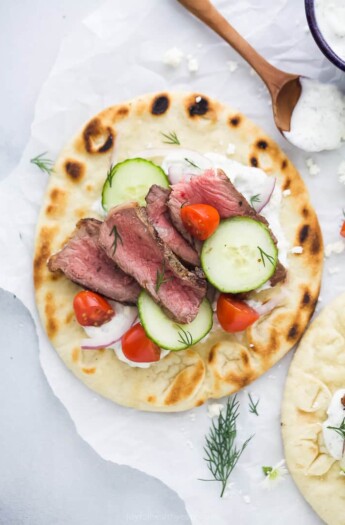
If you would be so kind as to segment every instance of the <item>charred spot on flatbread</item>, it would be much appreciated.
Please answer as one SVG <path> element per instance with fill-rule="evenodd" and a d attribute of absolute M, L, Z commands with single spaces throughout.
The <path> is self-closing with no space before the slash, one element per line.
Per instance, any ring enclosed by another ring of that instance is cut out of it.
<path fill-rule="evenodd" d="M 188 112 L 190 117 L 201 116 L 205 115 L 209 110 L 209 100 L 205 97 L 197 94 L 192 96 L 192 100 L 188 105 Z"/>
<path fill-rule="evenodd" d="M 305 218 L 309 217 L 310 212 L 309 212 L 308 208 L 304 207 L 302 209 L 302 214 L 304 218 Z"/>
<path fill-rule="evenodd" d="M 73 362 L 75 363 L 79 361 L 80 353 L 80 349 L 79 347 L 75 347 L 72 351 L 71 356 Z"/>
<path fill-rule="evenodd" d="M 70 159 L 69 159 L 65 162 L 64 167 L 65 171 L 68 177 L 74 182 L 80 182 L 84 176 L 86 170 L 85 165 L 78 161 Z"/>
<path fill-rule="evenodd" d="M 254 167 L 258 167 L 259 164 L 258 161 L 257 157 L 253 156 L 251 156 L 250 159 L 250 165 Z"/>
<path fill-rule="evenodd" d="M 51 218 L 56 218 L 63 215 L 67 205 L 68 195 L 66 191 L 57 187 L 52 189 L 49 195 L 50 197 L 50 201 L 45 210 L 46 214 Z"/>
<path fill-rule="evenodd" d="M 302 244 L 307 240 L 309 235 L 310 225 L 308 224 L 304 224 L 301 228 L 299 232 L 299 242 Z"/>
<path fill-rule="evenodd" d="M 294 323 L 289 329 L 288 334 L 288 338 L 290 339 L 294 339 L 298 338 L 299 334 L 299 328 L 297 323 Z"/>
<path fill-rule="evenodd" d="M 288 164 L 288 160 L 286 159 L 284 159 L 281 164 L 281 169 L 284 170 L 287 168 Z"/>
<path fill-rule="evenodd" d="M 184 401 L 196 394 L 196 393 L 200 387 L 205 376 L 205 366 L 202 360 L 199 358 L 197 362 L 191 364 L 179 372 L 173 381 L 169 389 L 168 390 L 164 400 L 165 405 L 174 405 Z"/>
<path fill-rule="evenodd" d="M 59 325 L 58 321 L 56 317 L 56 307 L 52 293 L 48 292 L 45 296 L 45 304 L 46 324 L 46 328 L 47 334 L 50 339 L 53 339 L 58 331 Z"/>
<path fill-rule="evenodd" d="M 266 150 L 268 147 L 268 142 L 266 140 L 262 139 L 256 142 L 256 146 L 260 149 L 262 150 Z"/>
<path fill-rule="evenodd" d="M 282 188 L 284 190 L 290 189 L 291 183 L 291 179 L 288 177 L 287 177 L 284 182 Z"/>
<path fill-rule="evenodd" d="M 125 118 L 129 113 L 129 108 L 126 106 L 121 106 L 116 109 L 116 116 L 120 118 Z"/>
<path fill-rule="evenodd" d="M 161 115 L 163 114 L 168 110 L 169 106 L 169 98 L 166 94 L 163 94 L 156 96 L 153 100 L 151 108 L 151 113 L 154 115 Z"/>
<path fill-rule="evenodd" d="M 240 115 L 236 115 L 229 118 L 229 125 L 233 127 L 238 127 L 240 125 L 241 121 L 242 120 Z"/>
<path fill-rule="evenodd" d="M 94 367 L 90 368 L 83 368 L 81 369 L 83 373 L 90 375 L 95 373 L 96 372 L 96 368 Z"/>
<path fill-rule="evenodd" d="M 302 300 L 302 306 L 304 306 L 310 304 L 311 300 L 311 298 L 310 294 L 308 290 L 306 290 L 303 295 Z"/>
<path fill-rule="evenodd" d="M 322 248 L 322 245 L 320 235 L 316 232 L 314 232 L 314 233 L 311 246 L 311 251 L 314 255 L 319 254 Z"/>
<path fill-rule="evenodd" d="M 91 154 L 104 153 L 111 149 L 114 143 L 114 131 L 108 126 L 103 125 L 102 120 L 97 117 L 91 120 L 84 130 L 83 133 L 84 146 L 86 151 Z"/>
<path fill-rule="evenodd" d="M 41 228 L 38 238 L 37 246 L 35 254 L 34 263 L 34 284 L 36 289 L 41 285 L 44 279 L 44 273 L 49 271 L 46 268 L 46 263 L 51 254 L 51 248 L 52 242 L 54 238 L 58 231 L 58 226 L 50 227 L 45 226 Z"/>

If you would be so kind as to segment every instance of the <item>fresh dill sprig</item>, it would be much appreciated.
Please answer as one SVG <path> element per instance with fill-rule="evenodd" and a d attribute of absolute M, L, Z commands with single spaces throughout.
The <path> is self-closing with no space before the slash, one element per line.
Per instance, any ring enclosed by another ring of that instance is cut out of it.
<path fill-rule="evenodd" d="M 188 158 L 184 158 L 184 159 L 189 165 L 198 169 L 200 169 L 200 167 L 198 166 L 193 162 L 189 159 Z"/>
<path fill-rule="evenodd" d="M 254 203 L 259 203 L 261 200 L 260 194 L 255 194 L 257 195 L 253 195 L 250 199 L 250 203 L 252 207 L 254 207 Z"/>
<path fill-rule="evenodd" d="M 236 395 L 227 400 L 226 409 L 221 412 L 216 422 L 212 419 L 211 427 L 209 433 L 206 437 L 206 444 L 204 448 L 206 455 L 204 458 L 213 477 L 213 479 L 201 481 L 220 481 L 222 489 L 219 497 L 223 496 L 229 478 L 239 459 L 253 436 L 249 437 L 238 449 L 235 442 L 237 434 L 237 430 L 236 425 L 239 414 L 239 403 Z"/>
<path fill-rule="evenodd" d="M 264 266 L 266 266 L 265 259 L 265 257 L 270 264 L 274 265 L 275 263 L 275 258 L 272 256 L 268 254 L 259 246 L 257 246 L 258 249 L 260 253 L 261 260 Z"/>
<path fill-rule="evenodd" d="M 111 164 L 108 170 L 106 177 L 106 182 L 108 182 L 110 188 L 111 186 L 112 188 L 112 182 L 114 171 L 115 166 L 114 166 Z"/>
<path fill-rule="evenodd" d="M 268 466 L 262 466 L 262 470 L 265 476 L 267 476 L 272 472 L 273 468 L 274 467 Z"/>
<path fill-rule="evenodd" d="M 259 416 L 257 409 L 260 399 L 259 399 L 255 402 L 254 402 L 250 393 L 248 393 L 249 403 L 249 411 L 257 416 Z"/>
<path fill-rule="evenodd" d="M 174 278 L 172 277 L 165 279 L 165 263 L 163 260 L 162 269 L 161 271 L 157 270 L 156 275 L 156 277 L 155 290 L 157 294 L 159 290 L 162 285 L 163 284 L 168 282 Z"/>
<path fill-rule="evenodd" d="M 192 334 L 188 331 L 185 330 L 182 326 L 178 325 L 177 326 L 180 330 L 178 333 L 180 339 L 178 339 L 178 342 L 187 346 L 192 346 L 194 341 L 193 338 Z"/>
<path fill-rule="evenodd" d="M 161 135 L 167 140 L 163 140 L 163 143 L 170 144 L 180 145 L 180 142 L 177 136 L 176 132 L 172 132 L 166 133 L 161 132 Z"/>
<path fill-rule="evenodd" d="M 46 173 L 49 175 L 53 172 L 53 168 L 54 162 L 50 159 L 45 157 L 46 153 L 48 152 L 44 152 L 37 156 L 31 159 L 30 158 L 30 163 L 35 164 L 41 171 Z"/>
<path fill-rule="evenodd" d="M 336 432 L 345 440 L 345 416 L 342 421 L 342 422 L 339 427 L 327 426 L 327 428 L 335 431 Z"/>
<path fill-rule="evenodd" d="M 118 240 L 123 244 L 122 238 L 121 237 L 117 230 L 116 226 L 113 226 L 113 227 L 109 235 L 109 236 L 113 235 L 114 236 L 114 240 L 112 245 L 113 251 L 113 255 L 114 255 L 116 251 L 117 245 Z"/>

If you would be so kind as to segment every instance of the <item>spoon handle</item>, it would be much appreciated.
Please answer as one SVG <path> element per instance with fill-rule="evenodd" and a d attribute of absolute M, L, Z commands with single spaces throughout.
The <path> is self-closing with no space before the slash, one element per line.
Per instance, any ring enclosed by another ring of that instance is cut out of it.
<path fill-rule="evenodd" d="M 274 67 L 268 62 L 240 35 L 216 9 L 209 0 L 178 0 L 183 6 L 213 30 L 235 49 L 254 69 L 266 84 L 272 96 L 276 95 L 275 94 L 290 75 Z"/>

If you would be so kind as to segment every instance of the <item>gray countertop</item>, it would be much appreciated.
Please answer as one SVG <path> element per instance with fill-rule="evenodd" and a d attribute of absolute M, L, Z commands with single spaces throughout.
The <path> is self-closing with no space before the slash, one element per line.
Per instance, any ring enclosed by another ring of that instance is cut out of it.
<path fill-rule="evenodd" d="M 12 295 L 0 290 L 0 302 L 1 320 L 0 343 L 2 362 L 0 369 L 0 469 L 0 525 L 76 525 L 80 524 L 115 525 L 135 523 L 166 524 L 190 523 L 183 504 L 176 494 L 158 481 L 128 467 L 118 466 L 103 460 L 79 437 L 67 412 L 52 392 L 40 367 L 38 355 L 38 345 L 33 322 L 26 308 Z M 0 61 L 2 68 L 0 107 L 1 111 L 0 130 L 0 178 L 5 178 L 18 162 L 29 135 L 38 93 L 53 64 L 63 36 L 73 30 L 74 24 L 100 5 L 102 0 L 30 0 L 1 0 L 0 5 Z"/>

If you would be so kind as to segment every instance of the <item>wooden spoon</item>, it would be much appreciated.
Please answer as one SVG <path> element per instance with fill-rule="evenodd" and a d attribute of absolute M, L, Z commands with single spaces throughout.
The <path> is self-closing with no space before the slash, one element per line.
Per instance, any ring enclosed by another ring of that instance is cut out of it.
<path fill-rule="evenodd" d="M 300 82 L 300 76 L 287 73 L 278 69 L 265 60 L 228 22 L 216 9 L 209 0 L 178 0 L 184 7 L 212 29 L 236 50 L 252 67 L 259 75 L 266 85 L 270 93 L 272 100 L 272 106 L 276 125 L 281 132 L 290 131 L 291 117 L 293 111 L 300 97 L 302 88 Z"/>

